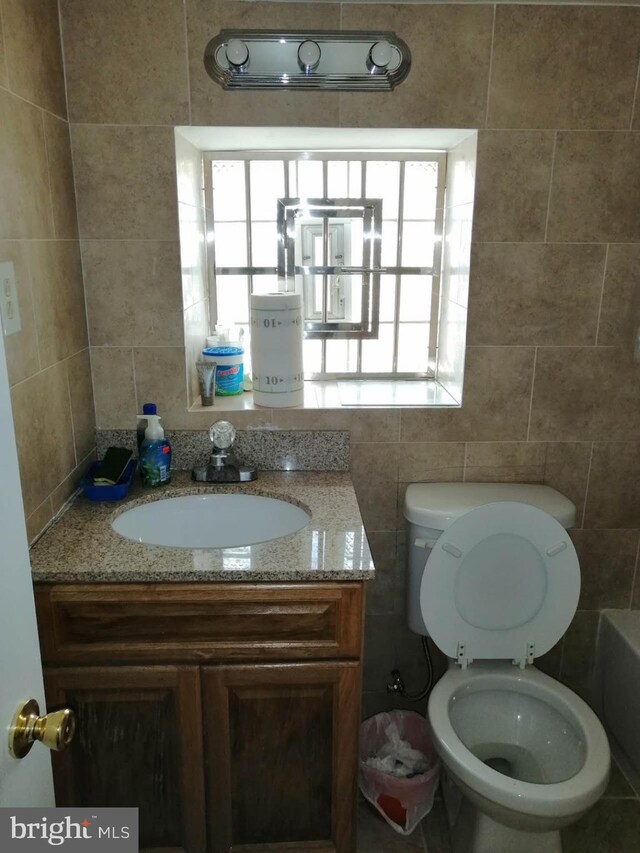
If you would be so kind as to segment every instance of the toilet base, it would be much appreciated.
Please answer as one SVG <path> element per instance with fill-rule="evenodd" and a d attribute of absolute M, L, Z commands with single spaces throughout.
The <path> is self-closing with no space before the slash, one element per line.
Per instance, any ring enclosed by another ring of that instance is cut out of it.
<path fill-rule="evenodd" d="M 557 830 L 540 833 L 520 830 L 500 824 L 482 812 L 464 796 L 457 786 L 443 773 L 442 788 L 449 822 L 452 848 L 453 853 L 562 853 L 560 832 Z"/>

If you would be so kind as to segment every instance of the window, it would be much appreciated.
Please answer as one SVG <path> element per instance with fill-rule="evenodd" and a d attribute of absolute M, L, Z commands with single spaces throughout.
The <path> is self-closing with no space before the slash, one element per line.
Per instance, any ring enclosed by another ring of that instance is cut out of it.
<path fill-rule="evenodd" d="M 446 154 L 438 152 L 286 152 L 218 152 L 205 154 L 205 192 L 209 234 L 214 235 L 209 248 L 210 304 L 216 325 L 249 325 L 249 294 L 291 289 L 303 293 L 305 318 L 304 362 L 307 379 L 395 377 L 399 378 L 434 377 L 437 357 Z"/>

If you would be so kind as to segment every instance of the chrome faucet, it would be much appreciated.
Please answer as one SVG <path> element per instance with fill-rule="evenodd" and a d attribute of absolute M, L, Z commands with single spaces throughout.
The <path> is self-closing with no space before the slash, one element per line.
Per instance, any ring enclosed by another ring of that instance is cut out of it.
<path fill-rule="evenodd" d="M 209 434 L 212 444 L 212 452 L 207 465 L 195 467 L 192 471 L 192 479 L 199 482 L 231 483 L 251 481 L 257 479 L 257 470 L 241 466 L 231 449 L 236 438 L 236 430 L 229 421 L 219 420 L 210 427 Z"/>

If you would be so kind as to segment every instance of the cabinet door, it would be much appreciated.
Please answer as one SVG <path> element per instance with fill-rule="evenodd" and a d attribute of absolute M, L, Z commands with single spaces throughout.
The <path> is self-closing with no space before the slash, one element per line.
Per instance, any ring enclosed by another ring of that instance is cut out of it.
<path fill-rule="evenodd" d="M 203 668 L 203 713 L 205 730 L 206 790 L 211 853 L 261 853 L 265 851 L 312 851 L 316 853 L 355 853 L 355 805 L 358 749 L 360 668 L 358 662 L 229 666 Z"/>
<path fill-rule="evenodd" d="M 199 671 L 197 667 L 145 666 L 141 667 L 93 667 L 45 669 L 45 684 L 48 706 L 65 705 L 73 708 L 77 716 L 76 735 L 68 751 L 52 754 L 57 805 L 62 806 L 139 807 L 140 849 L 200 853 L 205 850 L 204 789 L 202 766 L 202 727 Z"/>

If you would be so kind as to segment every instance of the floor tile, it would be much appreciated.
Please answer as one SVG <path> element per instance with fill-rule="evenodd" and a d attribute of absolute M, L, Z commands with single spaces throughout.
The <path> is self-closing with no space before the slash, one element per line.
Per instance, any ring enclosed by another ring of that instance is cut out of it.
<path fill-rule="evenodd" d="M 631 785 L 613 757 L 612 759 L 611 766 L 611 773 L 608 787 L 603 798 L 636 798 L 636 794 Z"/>
<path fill-rule="evenodd" d="M 562 831 L 563 853 L 630 853 L 640 849 L 640 801 L 615 760 L 612 764 L 610 783 L 604 796 L 590 811 L 575 824 Z M 398 834 L 380 817 L 370 804 L 361 799 L 358 814 L 358 853 L 451 853 L 449 829 L 443 800 L 439 796 L 434 803 L 433 809 L 411 836 L 405 837 Z"/>
<path fill-rule="evenodd" d="M 580 821 L 562 831 L 563 853 L 629 853 L 640 849 L 640 802 L 615 761 L 612 765 L 611 780 L 605 796 Z M 358 824 L 358 853 L 451 853 L 449 831 L 443 800 L 438 798 L 429 814 L 411 836 L 405 837 L 395 833 L 367 802 L 361 801 L 359 805 Z"/>
<path fill-rule="evenodd" d="M 424 836 L 426 853 L 451 853 L 451 847 L 448 823 L 444 803 L 442 799 L 436 799 L 432 810 L 422 822 L 422 828 Z"/>
<path fill-rule="evenodd" d="M 424 844 L 420 825 L 410 836 L 403 836 L 394 831 L 378 814 L 368 802 L 360 800 L 358 811 L 358 853 L 424 853 Z"/>
<path fill-rule="evenodd" d="M 563 853 L 632 853 L 640 848 L 640 802 L 636 799 L 602 799 L 582 818 L 575 824 L 562 831 Z"/>

